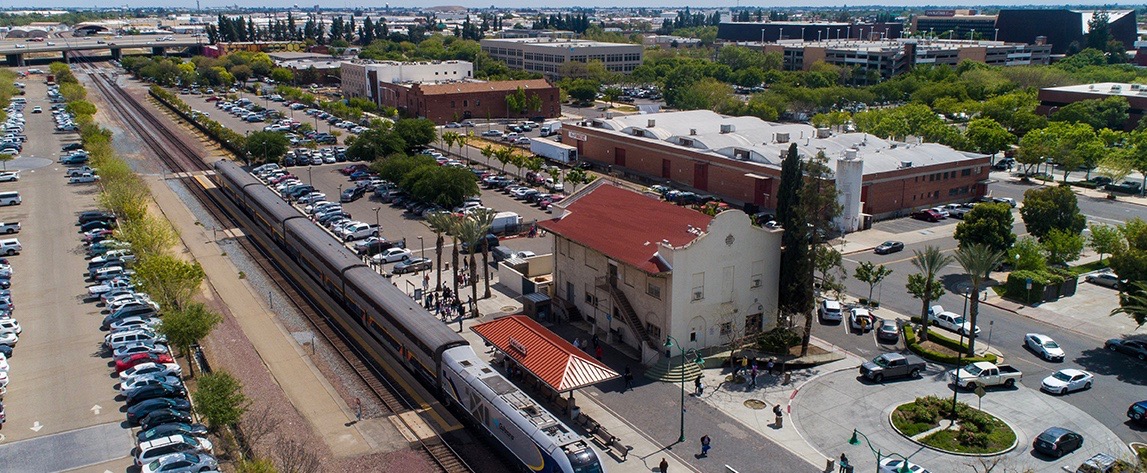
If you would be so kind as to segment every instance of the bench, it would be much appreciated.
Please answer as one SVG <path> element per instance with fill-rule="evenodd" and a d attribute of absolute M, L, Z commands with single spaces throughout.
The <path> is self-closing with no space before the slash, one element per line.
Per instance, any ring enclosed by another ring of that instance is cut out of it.
<path fill-rule="evenodd" d="M 569 399 L 558 395 L 552 400 L 556 407 L 561 410 L 563 414 L 568 412 L 569 404 Z"/>
<path fill-rule="evenodd" d="M 620 462 L 625 462 L 627 458 L 629 451 L 632 450 L 632 446 L 625 445 L 621 443 L 620 439 L 613 437 L 609 443 L 608 447 L 609 449 L 609 453 L 613 456 Z"/>
<path fill-rule="evenodd" d="M 615 439 L 604 427 L 597 425 L 595 429 L 591 433 L 593 441 L 602 449 L 608 449 L 610 445 Z"/>

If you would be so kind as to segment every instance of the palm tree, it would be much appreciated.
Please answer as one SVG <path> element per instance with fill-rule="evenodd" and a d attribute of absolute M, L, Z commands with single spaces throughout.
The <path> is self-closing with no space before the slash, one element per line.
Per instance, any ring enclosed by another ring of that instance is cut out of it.
<path fill-rule="evenodd" d="M 513 149 L 508 147 L 501 147 L 493 150 L 493 156 L 501 165 L 501 173 L 505 175 L 505 168 L 507 164 L 512 163 L 516 155 L 515 154 Z"/>
<path fill-rule="evenodd" d="M 968 353 L 973 355 L 976 336 L 975 331 L 978 316 L 979 296 L 982 286 L 989 278 L 990 272 L 1000 264 L 1005 258 L 1005 253 L 983 244 L 976 243 L 957 249 L 954 259 L 960 264 L 969 277 L 971 284 L 971 299 L 969 303 L 968 315 L 971 328 L 969 332 Z"/>
<path fill-rule="evenodd" d="M 487 145 L 482 148 L 480 152 L 487 160 L 487 166 L 490 167 L 490 159 L 495 155 L 495 151 L 491 145 Z"/>
<path fill-rule="evenodd" d="M 1125 314 L 1134 318 L 1138 325 L 1142 326 L 1147 320 L 1147 282 L 1143 281 L 1138 281 L 1128 284 L 1132 287 L 1124 288 L 1124 292 L 1120 298 L 1120 306 L 1112 310 L 1109 315 Z"/>
<path fill-rule="evenodd" d="M 480 228 L 480 234 L 484 237 L 490 230 L 496 214 L 493 210 L 487 209 L 482 209 L 472 213 L 470 219 Z M 488 245 L 482 245 L 483 263 L 483 277 L 485 285 L 485 290 L 483 298 L 491 298 L 489 271 L 489 249 Z"/>
<path fill-rule="evenodd" d="M 442 137 L 443 141 L 447 146 L 448 152 L 452 152 L 454 146 L 461 143 L 462 137 L 459 133 L 451 131 L 446 132 L 442 133 Z"/>
<path fill-rule="evenodd" d="M 458 277 L 459 271 L 459 256 L 460 252 L 459 245 L 460 241 L 459 234 L 459 227 L 462 222 L 462 218 L 454 214 L 447 214 L 449 218 L 449 223 L 447 227 L 447 233 L 451 234 L 452 240 L 453 288 L 453 293 L 457 298 L 459 287 Z"/>
<path fill-rule="evenodd" d="M 444 239 L 443 234 L 449 231 L 453 219 L 450 214 L 443 212 L 436 212 L 428 215 L 426 219 L 436 234 L 436 243 L 437 279 L 437 291 L 442 291 L 442 255 L 444 244 Z"/>
<path fill-rule="evenodd" d="M 915 256 L 912 260 L 912 264 L 922 273 L 915 275 L 923 279 L 921 291 L 914 295 L 922 299 L 922 309 L 921 316 L 922 320 L 921 339 L 927 341 L 928 315 L 928 310 L 933 299 L 938 297 L 937 293 L 942 294 L 939 281 L 936 280 L 938 274 L 941 269 L 951 263 L 953 257 L 941 253 L 939 249 L 933 246 L 927 246 L 923 251 L 915 250 Z M 910 276 L 909 286 L 911 290 L 912 282 Z"/>
<path fill-rule="evenodd" d="M 469 246 L 469 261 L 471 280 L 470 284 L 472 293 L 471 297 L 471 301 L 477 301 L 477 282 L 473 276 L 476 272 L 476 266 L 475 255 L 477 246 L 486 233 L 483 230 L 474 219 L 466 217 L 460 219 L 458 227 L 458 238 Z M 461 299 L 459 294 L 459 301 Z"/>

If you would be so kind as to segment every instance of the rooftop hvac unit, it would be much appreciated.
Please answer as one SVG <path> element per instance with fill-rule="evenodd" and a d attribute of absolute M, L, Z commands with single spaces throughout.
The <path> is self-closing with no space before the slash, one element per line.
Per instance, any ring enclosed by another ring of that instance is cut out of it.
<path fill-rule="evenodd" d="M 693 136 L 697 135 L 697 131 L 695 128 L 691 128 L 689 131 L 689 135 L 692 136 Z"/>
<path fill-rule="evenodd" d="M 654 119 L 649 119 L 647 122 L 647 128 L 651 128 L 655 127 L 655 123 L 656 123 Z"/>
<path fill-rule="evenodd" d="M 821 139 L 827 138 L 831 136 L 831 130 L 826 127 L 817 128 L 816 138 Z"/>
<path fill-rule="evenodd" d="M 1143 88 L 1138 91 L 1139 95 L 1147 95 L 1147 88 Z"/>
<path fill-rule="evenodd" d="M 1097 89 L 1096 85 L 1092 84 L 1088 86 L 1088 88 L 1093 91 Z"/>
<path fill-rule="evenodd" d="M 1137 91 L 1141 89 L 1141 88 L 1140 84 L 1131 84 L 1130 89 L 1133 91 Z"/>
<path fill-rule="evenodd" d="M 1121 91 L 1122 87 L 1119 85 L 1113 85 L 1110 90 L 1114 92 L 1116 92 Z"/>
<path fill-rule="evenodd" d="M 612 119 L 613 117 L 613 112 L 606 112 L 605 117 L 607 119 Z"/>
<path fill-rule="evenodd" d="M 731 133 L 735 131 L 735 129 L 734 125 L 730 124 L 724 124 L 720 125 L 720 133 L 724 134 L 727 133 Z"/>
<path fill-rule="evenodd" d="M 900 168 L 911 168 L 913 164 L 911 161 L 901 161 L 900 164 Z"/>
<path fill-rule="evenodd" d="M 781 133 L 779 132 L 775 134 L 775 142 L 778 143 L 788 143 L 790 138 L 789 133 L 785 132 L 786 133 Z"/>

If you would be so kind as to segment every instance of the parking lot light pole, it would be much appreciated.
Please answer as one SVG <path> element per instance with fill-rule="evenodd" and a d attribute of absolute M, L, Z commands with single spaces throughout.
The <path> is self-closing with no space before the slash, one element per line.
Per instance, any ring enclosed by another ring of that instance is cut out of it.
<path fill-rule="evenodd" d="M 420 246 L 421 256 L 424 260 L 425 258 L 425 251 L 424 240 L 423 236 L 419 236 L 417 237 L 420 243 Z"/>
<path fill-rule="evenodd" d="M 379 214 L 381 207 L 373 207 L 372 210 L 374 211 L 376 218 L 376 233 L 379 234 L 381 233 L 381 230 Z"/>
<path fill-rule="evenodd" d="M 880 472 L 880 462 L 883 458 L 895 456 L 899 457 L 903 460 L 900 466 L 896 471 L 899 473 L 911 473 L 911 471 L 908 467 L 908 458 L 896 453 L 883 454 L 879 449 L 875 448 L 867 437 L 856 429 L 854 429 L 852 437 L 847 441 L 851 445 L 856 446 L 860 445 L 860 438 L 862 438 L 867 446 L 876 458 L 877 464 L 877 471 Z"/>

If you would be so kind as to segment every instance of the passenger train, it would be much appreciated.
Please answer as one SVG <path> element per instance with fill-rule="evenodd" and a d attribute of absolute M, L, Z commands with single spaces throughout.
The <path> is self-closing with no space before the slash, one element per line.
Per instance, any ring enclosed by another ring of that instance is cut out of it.
<path fill-rule="evenodd" d="M 257 228 L 251 229 L 270 237 L 291 261 L 341 304 L 353 320 L 335 320 L 345 327 L 370 336 L 367 340 L 373 350 L 385 350 L 434 390 L 445 403 L 455 407 L 508 450 L 529 472 L 604 473 L 599 453 L 591 444 L 479 358 L 467 341 L 424 309 L 389 281 L 365 264 L 340 242 L 317 226 L 263 183 L 235 163 L 222 160 L 215 163 L 220 188 L 251 220 Z M 308 281 L 297 281 L 303 285 L 310 285 Z"/>

